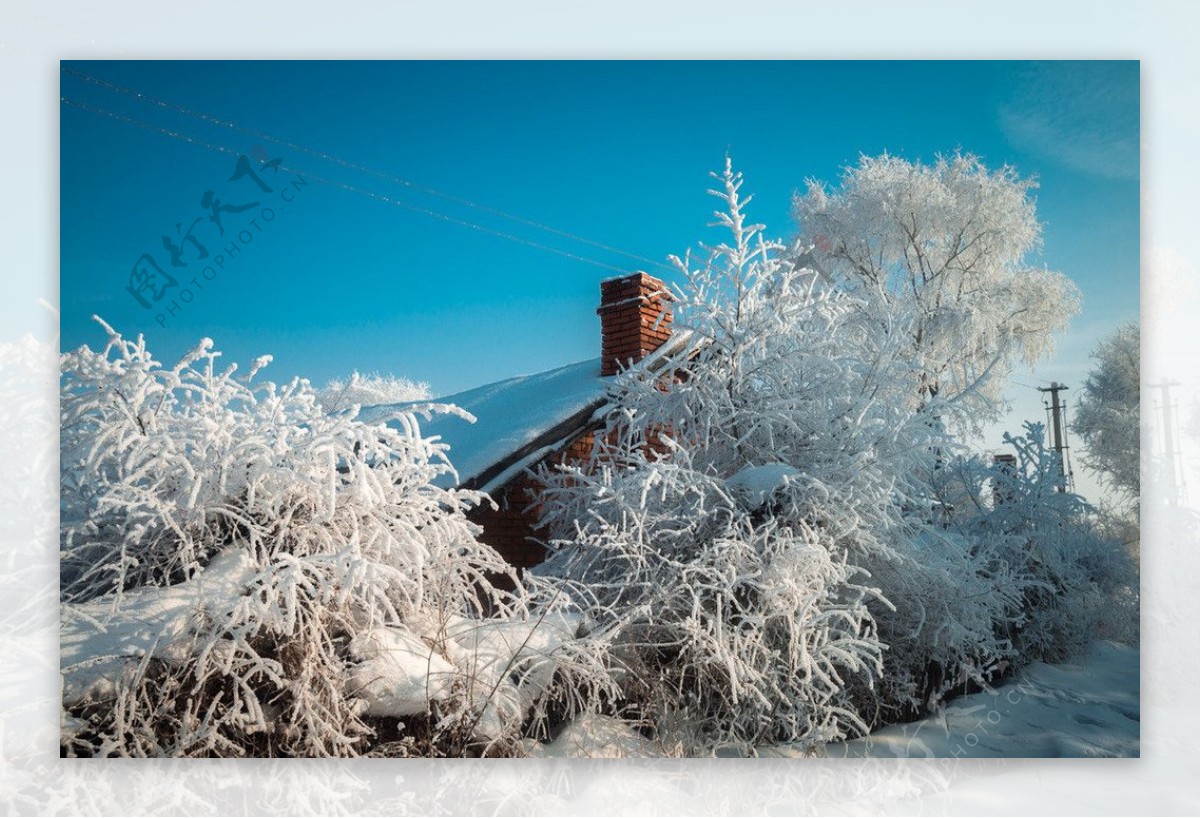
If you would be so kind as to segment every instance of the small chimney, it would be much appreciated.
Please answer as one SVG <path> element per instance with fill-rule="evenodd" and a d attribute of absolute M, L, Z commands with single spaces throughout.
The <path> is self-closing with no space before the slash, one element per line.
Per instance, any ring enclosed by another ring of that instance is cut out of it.
<path fill-rule="evenodd" d="M 1017 457 L 1012 454 L 995 454 L 993 460 L 994 464 L 1002 475 L 1010 477 L 1016 473 L 1017 465 Z M 993 506 L 997 507 L 1012 500 L 1011 491 L 1001 485 L 998 481 L 994 480 L 992 489 L 993 493 Z"/>
<path fill-rule="evenodd" d="M 601 319 L 602 349 L 601 376 L 615 375 L 622 366 L 626 367 L 641 360 L 664 344 L 671 335 L 672 314 L 669 302 L 673 299 L 662 281 L 639 271 L 632 275 L 601 281 L 601 303 L 597 311 Z"/>

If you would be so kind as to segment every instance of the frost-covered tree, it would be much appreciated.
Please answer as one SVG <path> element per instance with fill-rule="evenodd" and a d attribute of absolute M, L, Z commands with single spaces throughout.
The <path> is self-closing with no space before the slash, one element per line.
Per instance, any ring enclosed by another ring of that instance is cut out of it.
<path fill-rule="evenodd" d="M 1063 275 L 1031 264 L 1031 256 L 1040 244 L 1041 230 L 1032 196 L 1034 183 L 1007 166 L 991 172 L 973 155 L 959 153 L 929 165 L 886 155 L 862 158 L 857 166 L 847 169 L 835 190 L 813 180 L 795 202 L 801 240 L 823 270 L 842 285 L 865 296 L 865 323 L 878 326 L 898 307 L 912 316 L 907 331 L 920 400 L 943 398 L 943 414 L 973 424 L 995 417 L 1003 382 L 1015 360 L 1033 362 L 1050 350 L 1053 333 L 1062 329 L 1078 309 L 1078 289 Z"/>
<path fill-rule="evenodd" d="M 1098 474 L 1105 483 L 1127 501 L 1136 501 L 1140 491 L 1140 332 L 1137 323 L 1129 323 L 1120 327 L 1098 345 L 1092 356 L 1096 362 L 1084 383 L 1078 406 L 1071 423 L 1071 429 L 1085 442 L 1086 450 L 1081 459 L 1084 465 Z"/>
<path fill-rule="evenodd" d="M 346 410 L 355 405 L 363 407 L 369 406 L 398 404 L 429 400 L 431 396 L 429 384 L 424 382 L 416 382 L 403 377 L 375 373 L 365 374 L 354 371 L 349 378 L 334 378 L 317 392 L 318 401 L 327 412 Z"/>

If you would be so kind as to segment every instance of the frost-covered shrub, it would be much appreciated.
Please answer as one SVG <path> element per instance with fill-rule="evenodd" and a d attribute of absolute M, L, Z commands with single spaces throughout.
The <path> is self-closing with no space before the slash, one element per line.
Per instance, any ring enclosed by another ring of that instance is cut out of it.
<path fill-rule="evenodd" d="M 866 729 L 844 698 L 848 678 L 873 676 L 880 668 L 880 649 L 865 602 L 872 594 L 864 574 L 848 564 L 824 527 L 797 520 L 787 524 L 756 519 L 756 509 L 742 502 L 720 480 L 697 471 L 681 449 L 671 459 L 567 470 L 546 497 L 548 506 L 566 510 L 582 492 L 593 497 L 586 515 L 550 514 L 558 530 L 573 524 L 574 532 L 541 571 L 569 579 L 586 588 L 593 603 L 588 620 L 608 629 L 613 663 L 619 667 L 626 716 L 648 727 L 654 739 L 669 751 L 695 755 L 729 747 L 748 753 L 761 744 L 783 742 L 817 743 Z"/>
<path fill-rule="evenodd" d="M 416 382 L 403 377 L 375 373 L 365 374 L 354 371 L 349 378 L 334 378 L 317 392 L 317 400 L 327 412 L 347 410 L 356 405 L 364 407 L 369 406 L 397 404 L 428 400 L 431 396 L 429 384 L 424 382 Z"/>
<path fill-rule="evenodd" d="M 745 219 L 740 177 L 727 166 L 717 195 L 727 207 L 716 218 L 733 236 L 700 264 L 677 260 L 687 284 L 676 291 L 675 330 L 686 346 L 654 374 L 638 367 L 616 376 L 609 392 L 614 405 L 589 467 L 542 475 L 549 488 L 543 506 L 557 552 L 543 571 L 577 580 L 598 597 L 603 611 L 622 625 L 617 657 L 636 666 L 633 697 L 663 732 L 679 733 L 685 753 L 706 752 L 723 743 L 749 748 L 764 740 L 816 741 L 865 729 L 844 695 L 851 677 L 860 677 L 865 691 L 878 671 L 880 646 L 868 606 L 888 607 L 861 566 L 868 556 L 890 554 L 903 521 L 901 498 L 910 491 L 911 460 L 928 450 L 934 427 L 916 413 L 918 390 L 904 361 L 900 360 L 902 316 L 882 331 L 866 334 L 852 296 L 829 287 L 814 271 L 791 262 L 783 249 Z"/>
<path fill-rule="evenodd" d="M 188 579 L 222 549 L 236 543 L 263 564 L 301 560 L 288 568 L 300 588 L 312 577 L 344 576 L 364 602 L 362 614 L 373 621 L 384 615 L 400 616 L 424 606 L 480 606 L 476 589 L 485 571 L 503 569 L 503 561 L 477 542 L 462 512 L 481 501 L 481 494 L 437 489 L 431 481 L 450 470 L 444 445 L 421 438 L 417 416 L 401 415 L 403 431 L 325 415 L 304 380 L 280 386 L 254 378 L 270 357 L 260 358 L 244 377 L 234 365 L 221 369 L 208 339 L 169 369 L 153 359 L 141 338 L 131 342 L 104 325 L 110 336 L 102 352 L 83 347 L 63 356 L 61 401 L 62 533 L 62 592 L 69 602 L 111 593 L 116 603 L 128 587 L 171 584 Z M 458 411 L 448 406 L 427 411 Z"/>
<path fill-rule="evenodd" d="M 890 558 L 864 561 L 870 566 L 872 580 L 891 607 L 874 606 L 879 638 L 886 646 L 882 674 L 873 691 L 858 691 L 856 697 L 873 724 L 906 720 L 930 710 L 964 685 L 988 680 L 1011 665 L 1015 653 L 1006 627 L 1017 618 L 1026 580 L 1005 561 L 1000 544 L 986 540 L 972 541 L 954 532 L 925 528 Z"/>
<path fill-rule="evenodd" d="M 635 367 L 616 376 L 610 388 L 611 411 L 588 465 L 542 474 L 548 490 L 542 509 L 555 542 L 544 574 L 578 580 L 577 598 L 594 595 L 600 618 L 614 623 L 614 661 L 630 665 L 630 695 L 663 736 L 674 731 L 686 752 L 708 752 L 725 742 L 746 749 L 761 740 L 809 741 L 924 712 L 967 684 L 987 682 L 1023 660 L 1061 657 L 1105 630 L 1098 616 L 1129 591 L 1074 500 L 1049 483 L 1049 461 L 1021 459 L 1020 486 L 999 488 L 994 470 L 959 452 L 944 423 L 989 401 L 990 375 L 960 361 L 938 365 L 934 346 L 914 358 L 914 338 L 926 337 L 932 319 L 922 299 L 888 298 L 813 268 L 814 248 L 785 248 L 745 219 L 740 178 L 726 167 L 717 222 L 733 235 L 698 265 L 677 259 L 685 284 L 675 290 L 677 351 L 654 367 Z M 975 363 L 1000 373 L 1014 350 L 981 329 Z M 1022 326 L 1027 354 L 1043 349 L 1049 326 Z M 828 657 L 827 675 L 806 670 L 816 656 Z M 1007 277 L 1011 259 L 987 263 Z M 990 497 L 993 488 L 1012 502 L 996 507 Z M 954 269 L 968 279 L 980 270 Z"/>
<path fill-rule="evenodd" d="M 219 366 L 207 339 L 171 369 L 158 365 L 140 337 L 132 342 L 104 325 L 110 337 L 100 352 L 84 347 L 62 356 L 62 567 L 65 745 L 72 753 L 110 755 L 354 755 L 368 750 L 390 732 L 404 737 L 397 745 L 422 754 L 464 751 L 518 738 L 525 717 L 545 694 L 563 656 L 563 678 L 587 661 L 587 645 L 562 647 L 572 633 L 567 598 L 529 593 L 493 549 L 480 543 L 463 512 L 484 498 L 477 493 L 437 488 L 432 481 L 451 468 L 442 445 L 421 436 L 417 417 L 401 413 L 398 429 L 358 422 L 353 411 L 328 415 L 304 380 L 281 386 L 256 380 L 261 361 L 245 376 Z M 518 590 L 501 593 L 491 583 L 503 575 Z"/>
<path fill-rule="evenodd" d="M 1006 435 L 1004 440 L 1016 450 L 1016 465 L 989 469 L 994 504 L 990 511 L 966 518 L 959 526 L 977 537 L 1004 537 L 1013 545 L 1009 561 L 1031 580 L 1022 604 L 1022 620 L 1013 631 L 1018 652 L 1027 660 L 1057 661 L 1079 652 L 1097 637 L 1135 643 L 1137 637 L 1138 601 L 1136 569 L 1121 542 L 1104 531 L 1092 508 L 1079 496 L 1065 490 L 1058 454 L 1045 448 L 1043 426 L 1028 422 L 1021 436 Z"/>
<path fill-rule="evenodd" d="M 960 531 L 954 524 L 965 508 L 981 500 L 968 491 L 961 473 L 964 464 L 976 465 L 978 461 L 961 455 L 953 441 L 941 439 L 935 447 L 901 465 L 911 470 L 909 487 L 900 502 L 902 523 L 890 528 L 891 549 L 862 554 L 856 563 L 868 571 L 888 606 L 872 605 L 880 640 L 886 645 L 883 675 L 872 691 L 856 691 L 855 697 L 873 724 L 906 720 L 928 711 L 966 684 L 983 682 L 1011 666 L 1014 648 L 1008 631 L 1029 582 L 1011 560 L 1009 541 Z"/>
<path fill-rule="evenodd" d="M 909 717 L 928 709 L 965 684 L 985 682 L 1032 660 L 1059 661 L 1079 652 L 1098 637 L 1127 642 L 1136 641 L 1137 591 L 1131 564 L 1118 541 L 1102 532 L 1091 509 L 1079 496 L 1066 491 L 1057 455 L 1045 449 L 1041 426 L 1027 423 L 1025 435 L 1004 438 L 1017 452 L 1016 464 L 993 464 L 976 455 L 943 453 L 926 477 L 930 525 L 908 545 L 899 563 L 871 562 L 872 576 L 896 610 L 877 615 L 881 639 L 888 644 L 884 677 L 879 685 L 885 716 Z"/>
<path fill-rule="evenodd" d="M 943 452 L 924 477 L 928 493 L 923 506 L 913 499 L 907 513 L 929 522 L 897 548 L 898 558 L 866 561 L 875 583 L 895 608 L 875 611 L 880 639 L 888 645 L 878 689 L 883 720 L 916 716 L 970 683 L 984 683 L 1033 660 L 1060 661 L 1079 653 L 1097 638 L 1135 643 L 1137 636 L 1137 576 L 1120 540 L 1110 535 L 1092 508 L 1066 488 L 1057 454 L 1045 449 L 1042 426 L 1028 423 L 1024 435 L 1004 438 L 1017 452 L 1016 464 L 993 464 L 976 455 Z"/>

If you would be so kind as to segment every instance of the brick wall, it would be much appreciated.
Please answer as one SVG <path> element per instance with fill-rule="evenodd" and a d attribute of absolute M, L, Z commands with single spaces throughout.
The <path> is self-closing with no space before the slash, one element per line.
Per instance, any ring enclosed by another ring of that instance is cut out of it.
<path fill-rule="evenodd" d="M 535 525 L 537 516 L 528 506 L 534 501 L 535 489 L 530 478 L 522 476 L 492 497 L 500 508 L 494 509 L 486 505 L 472 511 L 467 517 L 483 528 L 480 540 L 496 549 L 510 564 L 523 569 L 541 563 L 545 557 L 544 549 L 530 538 L 544 538 L 544 532 Z"/>
<path fill-rule="evenodd" d="M 496 549 L 510 564 L 522 570 L 541 563 L 546 557 L 545 549 L 534 540 L 545 540 L 547 532 L 537 524 L 540 514 L 537 504 L 542 487 L 530 476 L 522 475 L 506 486 L 493 497 L 500 508 L 496 509 L 486 506 L 474 510 L 467 516 L 484 529 L 480 540 Z M 572 440 L 559 452 L 546 458 L 542 463 L 567 462 L 576 464 L 586 462 L 590 456 L 594 440 L 593 432 L 585 432 Z"/>

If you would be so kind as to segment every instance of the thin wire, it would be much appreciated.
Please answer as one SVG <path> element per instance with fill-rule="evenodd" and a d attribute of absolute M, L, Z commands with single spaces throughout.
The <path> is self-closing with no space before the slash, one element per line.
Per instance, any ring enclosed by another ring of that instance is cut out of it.
<path fill-rule="evenodd" d="M 537 249 L 622 274 L 631 271 L 602 262 L 452 216 L 363 188 L 296 169 L 281 163 L 280 169 L 302 174 L 304 178 L 359 194 L 450 223 L 479 231 L 492 236 L 505 239 Z M 178 139 L 219 152 L 239 157 L 243 152 L 174 130 L 64 97 L 59 97 L 62 103 L 76 108 Z"/>
<path fill-rule="evenodd" d="M 135 90 L 64 67 L 62 72 L 112 91 L 132 96 L 143 102 L 199 119 L 215 126 L 232 129 L 253 137 L 271 142 L 339 165 L 402 185 L 419 192 L 484 212 L 579 242 L 650 265 L 665 269 L 673 269 L 669 265 L 524 217 L 429 187 L 393 174 L 344 159 L 335 155 L 314 149 L 217 117 L 139 92 Z"/>
<path fill-rule="evenodd" d="M 211 150 L 235 156 L 240 156 L 245 152 L 210 142 L 203 139 L 164 127 L 152 124 L 65 97 L 61 95 L 60 102 L 78 109 L 101 115 L 139 127 L 204 147 Z"/>

